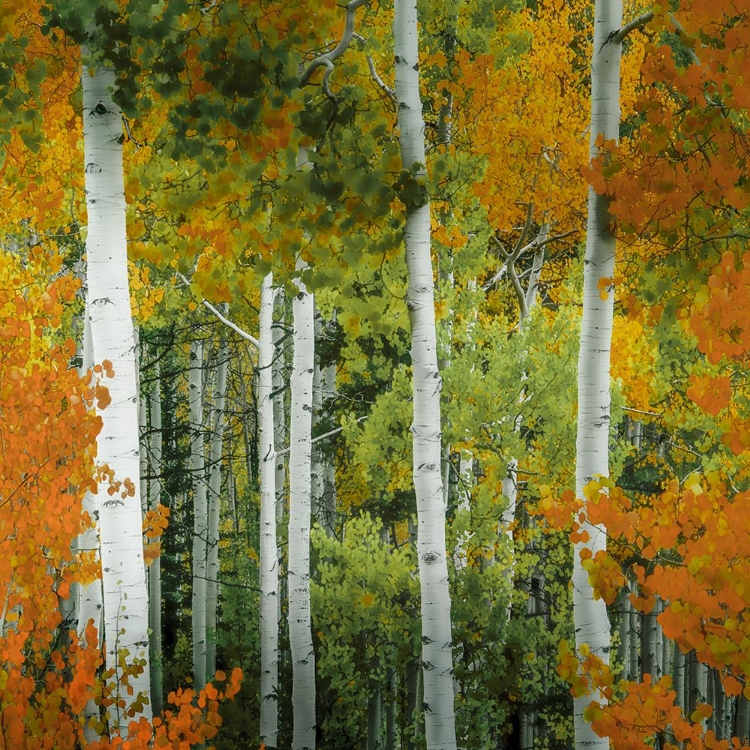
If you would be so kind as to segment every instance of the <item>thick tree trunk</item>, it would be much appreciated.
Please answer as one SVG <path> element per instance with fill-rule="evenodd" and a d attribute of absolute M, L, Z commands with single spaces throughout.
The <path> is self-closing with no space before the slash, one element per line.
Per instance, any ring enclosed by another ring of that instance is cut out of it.
<path fill-rule="evenodd" d="M 312 386 L 314 366 L 314 307 L 312 295 L 308 293 L 303 283 L 298 281 L 299 292 L 293 300 L 294 349 L 291 382 L 291 419 L 289 477 L 290 490 L 288 564 L 289 613 L 289 634 L 293 673 L 292 707 L 293 711 L 293 750 L 314 750 L 316 741 L 315 680 L 315 656 L 312 641 L 310 599 L 311 457 L 311 428 Z"/>
<path fill-rule="evenodd" d="M 610 230 L 609 201 L 589 187 L 588 216 L 584 272 L 583 309 L 578 370 L 578 427 L 576 449 L 576 490 L 578 498 L 584 498 L 584 487 L 596 476 L 609 476 L 608 453 L 610 429 L 610 358 L 614 295 L 612 289 L 602 300 L 600 280 L 614 278 L 615 239 Z M 622 0 L 596 0 L 592 60 L 590 154 L 592 159 L 598 155 L 597 139 L 618 140 L 620 113 L 619 103 L 621 43 L 612 40 L 611 35 L 619 30 L 622 22 Z M 606 529 L 586 524 L 589 540 L 575 545 L 573 579 L 574 617 L 577 649 L 586 644 L 593 654 L 609 662 L 610 628 L 605 602 L 594 598 L 587 572 L 582 568 L 580 556 L 585 547 L 593 556 L 606 548 Z M 580 748 L 608 748 L 608 739 L 599 737 L 582 716 L 591 699 L 588 695 L 574 700 L 574 725 L 576 746 Z"/>
<path fill-rule="evenodd" d="M 138 397 L 136 382 L 135 339 L 131 314 L 127 264 L 126 221 L 122 152 L 122 118 L 109 93 L 115 88 L 115 73 L 98 66 L 92 75 L 86 66 L 82 75 L 84 136 L 85 180 L 88 219 L 87 260 L 88 307 L 95 363 L 111 362 L 114 377 L 104 379 L 112 402 L 100 413 L 103 425 L 97 440 L 97 462 L 114 473 L 114 481 L 123 483 L 110 495 L 105 481 L 99 484 L 99 524 L 103 577 L 106 666 L 114 671 L 114 693 L 117 698 L 110 711 L 110 729 L 113 734 L 126 734 L 129 723 L 142 717 L 151 719 L 148 616 L 148 598 L 143 551 L 139 472 Z M 124 688 L 125 668 L 137 661 L 143 664 L 143 671 L 126 679 L 132 691 Z M 127 715 L 140 693 L 147 698 L 146 705 Z M 124 663 L 118 659 L 118 653 L 128 653 Z"/>
<path fill-rule="evenodd" d="M 276 517 L 276 458 L 274 438 L 273 367 L 274 354 L 273 335 L 273 300 L 272 275 L 268 274 L 262 283 L 259 328 L 259 353 L 258 404 L 260 479 L 260 673 L 260 738 L 267 748 L 277 748 L 278 716 L 277 692 L 278 688 L 279 588 L 279 574 Z"/>
<path fill-rule="evenodd" d="M 206 605 L 206 629 L 207 633 L 206 660 L 207 677 L 212 678 L 216 670 L 217 613 L 219 590 L 219 552 L 223 439 L 225 423 L 225 409 L 229 351 L 226 339 L 222 338 L 218 351 L 218 359 L 213 404 L 214 417 L 209 460 L 208 515 Z"/>
<path fill-rule="evenodd" d="M 428 750 L 456 750 L 453 692 L 452 638 L 445 535 L 445 515 L 441 471 L 441 417 L 440 402 L 441 378 L 438 370 L 433 275 L 430 247 L 430 200 L 425 196 L 425 204 L 409 206 L 404 230 L 408 276 L 407 304 L 411 326 L 411 351 L 414 389 L 413 450 L 414 481 L 417 500 L 418 534 L 417 542 L 421 596 L 425 730 Z M 393 26 L 395 51 L 395 78 L 402 162 L 404 169 L 412 171 L 418 181 L 426 178 L 424 142 L 424 125 L 419 87 L 418 29 L 416 0 L 396 0 Z"/>
<path fill-rule="evenodd" d="M 196 690 L 201 691 L 206 685 L 206 591 L 208 518 L 207 495 L 205 479 L 205 461 L 203 441 L 203 345 L 201 341 L 194 341 L 190 348 L 189 399 L 191 434 L 191 451 L 190 464 L 193 487 L 193 505 L 194 521 L 192 555 L 192 637 L 193 683 Z"/>

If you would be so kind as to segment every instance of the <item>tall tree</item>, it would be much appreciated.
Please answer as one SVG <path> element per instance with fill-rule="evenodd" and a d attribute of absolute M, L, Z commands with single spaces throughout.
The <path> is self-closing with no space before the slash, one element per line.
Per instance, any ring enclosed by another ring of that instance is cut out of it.
<path fill-rule="evenodd" d="M 411 326 L 411 347 L 413 390 L 413 472 L 417 503 L 418 523 L 417 541 L 421 595 L 425 729 L 428 750 L 454 750 L 456 746 L 453 688 L 452 641 L 445 531 L 445 510 L 441 472 L 441 424 L 440 393 L 442 380 L 438 367 L 433 272 L 430 245 L 430 203 L 426 185 L 427 178 L 424 136 L 425 127 L 420 93 L 417 0 L 395 0 L 394 12 L 395 89 L 397 102 L 402 168 L 411 176 L 411 200 L 406 197 L 407 212 L 404 234 L 408 275 L 407 304 Z"/>
<path fill-rule="evenodd" d="M 203 431 L 203 342 L 197 339 L 190 347 L 189 395 L 190 422 L 191 426 L 190 463 L 193 488 L 193 535 L 192 558 L 193 583 L 192 588 L 192 642 L 193 676 L 194 683 L 200 690 L 206 685 L 207 650 L 206 615 L 207 567 L 208 511 L 207 489 L 205 479 L 205 461 Z"/>
<path fill-rule="evenodd" d="M 101 412 L 102 430 L 97 439 L 97 461 L 104 476 L 110 476 L 109 487 L 104 480 L 99 482 L 98 503 L 104 602 L 104 634 L 107 668 L 113 671 L 113 699 L 110 709 L 110 732 L 125 734 L 132 719 L 151 718 L 148 617 L 148 596 L 144 565 L 139 477 L 138 401 L 134 331 L 130 306 L 126 236 L 126 209 L 123 178 L 122 117 L 112 98 L 116 75 L 114 71 L 94 62 L 93 70 L 85 66 L 82 77 L 83 103 L 85 184 L 89 231 L 86 239 L 88 304 L 94 362 L 108 374 L 109 404 Z"/>
<path fill-rule="evenodd" d="M 610 229 L 609 199 L 590 186 L 588 196 L 588 216 L 584 270 L 583 306 L 578 367 L 578 413 L 576 449 L 576 495 L 583 500 L 585 488 L 595 477 L 609 477 L 610 398 L 610 364 L 614 295 L 609 288 L 614 276 L 616 240 Z M 621 41 L 614 39 L 622 23 L 622 0 L 597 0 L 595 5 L 594 36 L 592 54 L 590 152 L 592 161 L 597 157 L 603 140 L 617 141 L 621 114 L 619 105 Z M 573 592 L 576 646 L 580 654 L 585 649 L 607 662 L 610 646 L 610 626 L 605 601 L 596 597 L 582 563 L 606 548 L 606 528 L 586 523 L 583 527 L 574 551 Z M 584 711 L 591 701 L 588 695 L 576 695 L 574 703 L 574 724 L 576 747 L 607 748 L 609 740 L 598 736 L 584 718 Z"/>
<path fill-rule="evenodd" d="M 293 300 L 293 334 L 294 338 L 293 367 L 290 383 L 291 389 L 289 489 L 288 615 L 293 674 L 292 706 L 294 717 L 293 750 L 314 750 L 316 741 L 316 724 L 315 655 L 312 641 L 310 599 L 310 538 L 312 482 L 311 474 L 312 448 L 311 440 L 312 418 L 312 394 L 314 363 L 314 305 L 313 298 L 301 280 L 296 281 L 299 291 Z"/>
<path fill-rule="evenodd" d="M 262 283 L 259 327 L 258 390 L 259 453 L 260 467 L 260 649 L 260 740 L 269 748 L 277 747 L 278 717 L 278 649 L 279 627 L 279 555 L 277 545 L 276 493 L 276 463 L 273 384 L 274 372 L 273 312 L 274 302 L 272 274 L 267 274 Z"/>

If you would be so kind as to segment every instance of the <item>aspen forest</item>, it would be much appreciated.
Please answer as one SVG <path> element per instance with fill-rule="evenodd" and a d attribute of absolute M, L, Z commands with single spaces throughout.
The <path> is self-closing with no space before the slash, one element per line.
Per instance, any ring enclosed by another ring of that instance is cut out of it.
<path fill-rule="evenodd" d="M 750 746 L 750 344 L 750 0 L 11 0 L 0 3 L 0 750 L 725 750 Z"/>

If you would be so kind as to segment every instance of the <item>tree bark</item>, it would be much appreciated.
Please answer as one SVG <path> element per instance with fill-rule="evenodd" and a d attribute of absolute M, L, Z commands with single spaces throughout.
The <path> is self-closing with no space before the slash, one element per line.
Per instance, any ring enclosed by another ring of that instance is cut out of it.
<path fill-rule="evenodd" d="M 413 466 L 418 518 L 418 538 L 417 542 L 421 596 L 425 730 L 428 750 L 455 750 L 456 744 L 453 692 L 452 639 L 445 534 L 445 515 L 441 471 L 441 423 L 440 394 L 442 380 L 438 369 L 432 259 L 430 251 L 430 199 L 426 196 L 408 207 L 404 232 L 408 278 L 407 303 L 411 326 L 411 348 L 414 402 L 413 435 Z M 419 87 L 418 29 L 416 0 L 395 0 L 394 12 L 395 78 L 402 164 L 418 181 L 426 178 L 423 118 Z"/>
<path fill-rule="evenodd" d="M 610 359 L 614 296 L 612 290 L 602 300 L 600 280 L 614 278 L 616 241 L 610 230 L 609 200 L 589 186 L 587 232 L 584 268 L 583 313 L 581 327 L 578 372 L 578 426 L 576 448 L 576 491 L 579 498 L 584 499 L 584 487 L 597 476 L 609 477 L 608 452 L 610 429 Z M 621 43 L 612 40 L 611 35 L 619 30 L 622 22 L 622 0 L 596 0 L 592 60 L 590 149 L 591 160 L 599 154 L 597 139 L 618 140 L 620 113 L 619 102 Z M 581 552 L 586 549 L 594 556 L 606 547 L 606 528 L 586 524 L 583 530 L 589 534 L 589 540 L 575 544 L 573 581 L 574 615 L 577 648 L 587 645 L 592 653 L 608 664 L 610 645 L 610 627 L 605 602 L 594 599 L 587 573 L 581 565 Z M 574 699 L 574 725 L 576 748 L 608 748 L 608 738 L 600 738 L 583 718 L 583 713 L 591 699 L 590 695 Z M 603 695 L 596 698 L 604 702 Z"/>
<path fill-rule="evenodd" d="M 292 704 L 293 712 L 293 750 L 314 750 L 316 741 L 315 682 L 315 657 L 312 640 L 310 602 L 311 461 L 312 387 L 314 364 L 314 309 L 313 298 L 300 279 L 297 283 L 299 290 L 293 301 L 294 350 L 291 383 L 291 420 L 289 474 L 290 493 L 288 573 L 289 607 L 289 634 L 293 674 Z"/>
<path fill-rule="evenodd" d="M 278 719 L 277 693 L 278 689 L 279 587 L 279 574 L 276 517 L 276 460 L 274 432 L 273 369 L 274 352 L 273 335 L 273 301 L 272 275 L 268 274 L 262 282 L 259 327 L 258 400 L 260 480 L 260 655 L 261 662 L 260 707 L 260 739 L 269 749 L 277 747 Z"/>
<path fill-rule="evenodd" d="M 202 396 L 203 376 L 203 345 L 201 341 L 195 341 L 190 347 L 189 398 L 191 433 L 191 451 L 190 464 L 193 487 L 193 510 L 194 516 L 192 573 L 192 648 L 194 688 L 199 691 L 206 686 L 206 593 L 208 516 L 203 439 L 203 401 Z"/>
<path fill-rule="evenodd" d="M 87 259 L 88 310 L 95 363 L 112 362 L 113 377 L 105 379 L 111 401 L 108 407 L 100 411 L 102 429 L 97 438 L 97 463 L 113 472 L 115 481 L 123 483 L 110 495 L 102 481 L 99 488 L 99 524 L 103 577 L 106 666 L 114 672 L 112 687 L 116 699 L 110 710 L 109 721 L 111 734 L 126 734 L 129 722 L 142 718 L 151 719 L 148 619 L 148 598 L 143 551 L 139 472 L 138 399 L 136 381 L 135 340 L 130 304 L 126 236 L 126 207 L 124 194 L 121 114 L 110 93 L 115 87 L 115 71 L 98 66 L 92 72 L 85 68 L 82 76 L 84 135 L 85 183 L 88 216 Z M 143 671 L 126 679 L 132 691 L 124 689 L 126 667 L 139 662 Z M 139 694 L 147 698 L 142 708 L 133 705 Z M 117 658 L 120 653 L 128 653 L 125 665 Z"/>

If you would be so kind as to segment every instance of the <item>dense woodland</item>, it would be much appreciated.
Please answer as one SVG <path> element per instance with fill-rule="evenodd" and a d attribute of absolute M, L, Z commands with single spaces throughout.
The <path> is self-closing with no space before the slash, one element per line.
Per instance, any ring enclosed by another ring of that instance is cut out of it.
<path fill-rule="evenodd" d="M 418 0 L 4 0 L 0 19 L 0 748 L 290 748 L 300 750 L 680 749 L 750 747 L 750 396 L 746 368 L 750 352 L 749 149 L 750 4 L 749 0 Z"/>

